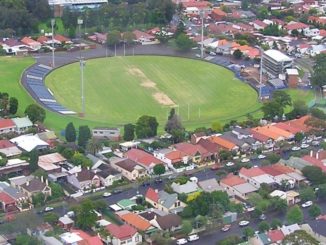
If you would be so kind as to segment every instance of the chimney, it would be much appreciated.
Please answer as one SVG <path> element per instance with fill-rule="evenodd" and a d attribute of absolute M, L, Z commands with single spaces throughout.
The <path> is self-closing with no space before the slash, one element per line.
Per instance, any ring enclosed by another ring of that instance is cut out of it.
<path fill-rule="evenodd" d="M 155 192 L 158 193 L 158 189 L 155 189 Z"/>
<path fill-rule="evenodd" d="M 26 184 L 26 186 L 29 186 L 29 181 L 27 181 Z"/>
<path fill-rule="evenodd" d="M 313 157 L 313 150 L 311 150 L 310 153 L 310 157 Z"/>
<path fill-rule="evenodd" d="M 44 182 L 44 178 L 45 177 L 41 176 L 41 182 Z"/>
<path fill-rule="evenodd" d="M 316 155 L 316 159 L 319 160 L 319 152 L 317 152 Z"/>
<path fill-rule="evenodd" d="M 45 180 L 46 186 L 48 186 L 48 179 Z"/>

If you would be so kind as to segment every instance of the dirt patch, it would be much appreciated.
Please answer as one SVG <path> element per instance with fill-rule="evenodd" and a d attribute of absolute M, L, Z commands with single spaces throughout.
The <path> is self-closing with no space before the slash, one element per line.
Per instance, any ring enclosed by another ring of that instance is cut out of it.
<path fill-rule="evenodd" d="M 166 106 L 174 106 L 176 105 L 170 97 L 169 99 L 169 96 L 162 92 L 156 87 L 156 83 L 147 78 L 145 74 L 139 69 L 134 67 L 130 68 L 128 68 L 128 72 L 133 76 L 135 76 L 141 79 L 141 83 L 140 85 L 145 88 L 153 90 L 153 94 L 152 95 L 155 100 L 160 104 Z"/>

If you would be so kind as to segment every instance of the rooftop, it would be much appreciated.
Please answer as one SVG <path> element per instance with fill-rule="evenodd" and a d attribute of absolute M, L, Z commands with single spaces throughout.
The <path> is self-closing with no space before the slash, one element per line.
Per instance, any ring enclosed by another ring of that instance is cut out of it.
<path fill-rule="evenodd" d="M 280 62 L 292 61 L 292 59 L 286 55 L 281 52 L 277 50 L 270 49 L 270 50 L 265 51 L 264 54 L 270 57 L 275 60 L 275 61 Z"/>
<path fill-rule="evenodd" d="M 126 224 L 119 226 L 114 224 L 110 224 L 106 226 L 107 231 L 114 237 L 115 237 L 121 240 L 125 240 L 131 237 L 137 233 L 137 230 L 129 225 L 127 224 Z"/>

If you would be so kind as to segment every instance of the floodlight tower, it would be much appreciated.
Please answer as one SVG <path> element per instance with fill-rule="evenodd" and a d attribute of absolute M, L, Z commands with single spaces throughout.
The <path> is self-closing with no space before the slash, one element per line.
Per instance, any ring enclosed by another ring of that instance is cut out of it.
<path fill-rule="evenodd" d="M 52 68 L 56 67 L 55 66 L 55 59 L 54 48 L 55 50 L 54 45 L 54 30 L 55 20 L 53 17 L 51 20 L 52 36 Z"/>

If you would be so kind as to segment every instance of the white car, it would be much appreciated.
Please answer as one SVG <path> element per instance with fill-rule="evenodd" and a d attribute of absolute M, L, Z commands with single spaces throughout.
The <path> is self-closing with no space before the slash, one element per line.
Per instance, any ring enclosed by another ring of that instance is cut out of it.
<path fill-rule="evenodd" d="M 308 201 L 302 204 L 303 209 L 304 208 L 306 208 L 312 206 L 313 202 L 312 201 Z"/>
<path fill-rule="evenodd" d="M 261 154 L 259 156 L 258 154 L 258 159 L 265 159 L 267 157 L 265 155 Z"/>
<path fill-rule="evenodd" d="M 225 164 L 227 165 L 226 166 L 230 167 L 235 165 L 234 164 L 233 162 L 229 162 Z"/>
<path fill-rule="evenodd" d="M 309 145 L 307 144 L 301 144 L 300 148 L 301 146 L 301 149 L 305 149 L 309 147 Z"/>
<path fill-rule="evenodd" d="M 311 145 L 312 144 L 314 146 L 319 146 L 320 142 L 318 141 L 312 141 Z"/>
<path fill-rule="evenodd" d="M 295 146 L 290 149 L 293 151 L 298 151 L 302 148 Z"/>
<path fill-rule="evenodd" d="M 184 238 L 180 238 L 182 239 L 178 239 L 176 243 L 178 245 L 182 245 L 187 243 L 188 241 Z"/>
<path fill-rule="evenodd" d="M 246 158 L 245 158 L 241 159 L 242 164 L 243 163 L 246 163 L 250 161 L 250 159 Z"/>
<path fill-rule="evenodd" d="M 199 240 L 199 236 L 197 234 L 194 234 L 189 236 L 188 237 L 187 239 L 189 242 Z"/>
<path fill-rule="evenodd" d="M 49 212 L 54 210 L 54 208 L 52 207 L 46 207 L 44 210 L 44 212 Z"/>
<path fill-rule="evenodd" d="M 216 56 L 216 53 L 214 52 L 210 52 L 209 55 L 214 56 Z"/>
<path fill-rule="evenodd" d="M 245 220 L 243 221 L 241 221 L 239 222 L 239 226 L 243 227 L 248 225 L 250 222 Z"/>
<path fill-rule="evenodd" d="M 103 192 L 103 197 L 108 197 L 112 195 L 110 192 L 105 192 L 104 194 Z"/>

